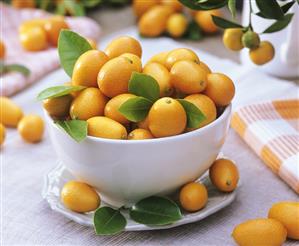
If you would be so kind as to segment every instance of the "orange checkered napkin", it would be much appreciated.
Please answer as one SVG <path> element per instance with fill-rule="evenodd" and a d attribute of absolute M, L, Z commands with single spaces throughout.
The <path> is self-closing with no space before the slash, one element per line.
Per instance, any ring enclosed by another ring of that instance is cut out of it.
<path fill-rule="evenodd" d="M 289 100 L 274 101 L 244 106 L 236 110 L 233 115 L 231 125 L 236 131 L 247 143 L 273 172 L 278 175 L 298 193 L 299 193 L 299 114 L 299 99 Z"/>

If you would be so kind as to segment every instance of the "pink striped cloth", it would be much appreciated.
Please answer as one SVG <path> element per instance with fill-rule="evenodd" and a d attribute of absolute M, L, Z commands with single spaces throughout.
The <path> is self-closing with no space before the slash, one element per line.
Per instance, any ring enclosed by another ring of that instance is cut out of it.
<path fill-rule="evenodd" d="M 26 77 L 19 73 L 9 73 L 2 76 L 0 80 L 0 94 L 3 96 L 10 96 L 22 90 L 43 77 L 43 76 L 59 67 L 59 61 L 57 49 L 53 47 L 49 47 L 47 50 L 36 52 L 29 52 L 24 50 L 19 42 L 18 28 L 23 21 L 36 18 L 46 18 L 52 15 L 42 10 L 34 9 L 15 9 L 5 4 L 0 3 L 1 33 L 0 39 L 3 41 L 6 47 L 6 54 L 4 62 L 7 64 L 15 63 L 24 65 L 31 70 L 30 76 Z M 86 17 L 66 17 L 66 20 L 71 29 L 83 36 L 98 41 L 101 31 L 99 25 L 91 19 Z"/>

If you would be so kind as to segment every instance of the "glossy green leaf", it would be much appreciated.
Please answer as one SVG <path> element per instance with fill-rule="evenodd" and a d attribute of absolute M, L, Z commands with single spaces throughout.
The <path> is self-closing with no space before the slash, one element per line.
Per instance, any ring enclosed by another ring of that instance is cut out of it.
<path fill-rule="evenodd" d="M 186 100 L 182 99 L 177 99 L 181 104 L 184 108 L 187 116 L 187 127 L 190 128 L 197 128 L 201 122 L 205 120 L 206 118 L 206 116 L 192 103 Z"/>
<path fill-rule="evenodd" d="M 68 135 L 74 139 L 75 141 L 80 142 L 86 138 L 87 134 L 87 122 L 82 120 L 69 120 L 65 121 L 55 121 L 55 124 L 65 131 Z"/>
<path fill-rule="evenodd" d="M 90 8 L 94 7 L 98 5 L 104 1 L 100 0 L 83 0 L 82 3 L 85 7 Z"/>
<path fill-rule="evenodd" d="M 125 218 L 121 213 L 119 210 L 116 210 L 109 207 L 101 207 L 96 210 L 94 214 L 93 220 L 94 224 L 94 228 L 97 235 L 113 235 L 118 233 L 124 230 L 126 226 L 127 223 Z"/>
<path fill-rule="evenodd" d="M 165 225 L 170 224 L 181 219 L 182 217 L 180 209 L 177 204 L 168 198 L 156 196 L 152 196 L 144 199 L 136 203 L 130 210 L 130 218 L 139 223 L 149 225 Z"/>
<path fill-rule="evenodd" d="M 228 0 L 228 7 L 230 11 L 233 18 L 235 19 L 236 15 L 236 0 Z"/>
<path fill-rule="evenodd" d="M 281 8 L 276 0 L 256 0 L 257 7 L 258 7 L 263 16 L 273 19 L 279 19 L 283 17 L 284 15 L 284 14 Z"/>
<path fill-rule="evenodd" d="M 289 2 L 281 6 L 281 8 L 284 14 L 286 14 L 291 7 L 292 7 L 295 2 L 293 1 L 291 2 Z M 272 18 L 267 18 L 263 13 L 259 12 L 258 13 L 254 14 L 263 18 L 270 19 L 274 19 Z"/>
<path fill-rule="evenodd" d="M 143 120 L 147 115 L 153 103 L 149 100 L 143 97 L 135 97 L 137 98 L 133 98 L 129 99 L 119 107 L 119 112 L 129 120 L 134 122 L 138 122 Z"/>
<path fill-rule="evenodd" d="M 191 9 L 196 10 L 206 10 L 217 9 L 223 7 L 227 4 L 228 0 L 179 0 L 182 4 Z"/>
<path fill-rule="evenodd" d="M 89 43 L 85 38 L 74 32 L 69 30 L 62 30 L 60 33 L 58 43 L 58 50 L 60 61 L 61 64 L 67 74 L 71 77 L 72 75 L 74 66 L 77 60 L 81 55 L 87 51 L 92 49 L 91 45 Z"/>
<path fill-rule="evenodd" d="M 135 95 L 143 97 L 153 102 L 157 100 L 159 98 L 160 92 L 159 84 L 157 82 L 152 76 L 136 72 L 133 72 L 133 73 L 130 79 L 128 87 L 129 92 Z"/>
<path fill-rule="evenodd" d="M 38 94 L 37 98 L 38 100 L 42 100 L 50 98 L 60 97 L 72 93 L 70 92 L 74 92 L 82 90 L 87 87 L 81 86 L 53 86 L 55 87 L 50 87 L 44 90 Z"/>
<path fill-rule="evenodd" d="M 270 33 L 277 32 L 285 28 L 290 22 L 291 21 L 294 14 L 288 14 L 284 16 L 284 18 L 277 21 L 270 26 L 262 32 L 265 33 Z"/>
<path fill-rule="evenodd" d="M 195 21 L 191 21 L 188 26 L 185 34 L 184 37 L 187 39 L 197 41 L 195 40 L 200 40 L 204 37 L 203 36 L 202 32 L 199 26 Z"/>
<path fill-rule="evenodd" d="M 26 67 L 22 65 L 18 64 L 11 64 L 7 65 L 2 63 L 0 65 L 0 74 L 4 74 L 10 72 L 18 72 L 24 75 L 25 76 L 29 76 L 30 74 L 30 70 Z"/>
<path fill-rule="evenodd" d="M 229 28 L 243 28 L 240 24 L 224 19 L 224 18 L 212 15 L 213 22 L 219 27 L 224 29 Z"/>

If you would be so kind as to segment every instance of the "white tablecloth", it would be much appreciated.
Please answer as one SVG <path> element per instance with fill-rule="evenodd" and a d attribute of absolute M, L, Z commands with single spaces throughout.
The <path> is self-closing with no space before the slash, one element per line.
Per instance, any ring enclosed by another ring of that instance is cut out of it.
<path fill-rule="evenodd" d="M 95 235 L 93 229 L 76 224 L 51 210 L 46 202 L 42 198 L 41 193 L 44 177 L 57 163 L 56 156 L 50 142 L 47 132 L 42 142 L 38 144 L 28 144 L 23 142 L 15 130 L 8 130 L 6 141 L 1 151 L 1 203 L 2 227 L 1 238 L 3 245 L 107 245 L 224 245 L 232 245 L 233 241 L 230 235 L 234 226 L 248 219 L 267 216 L 268 210 L 274 202 L 285 200 L 298 200 L 298 196 L 285 183 L 272 173 L 234 131 L 230 131 L 223 149 L 224 154 L 235 160 L 239 168 L 242 184 L 238 191 L 237 198 L 231 205 L 215 214 L 199 222 L 172 229 L 160 231 L 136 232 L 124 233 L 114 236 L 99 237 Z M 236 84 L 236 96 L 233 103 L 234 107 L 252 102 L 263 101 L 278 98 L 298 97 L 298 87 L 292 82 L 275 79 L 260 73 L 256 70 L 239 66 L 232 62 L 214 57 L 198 50 L 199 57 L 210 66 L 213 71 L 222 72 L 232 77 Z M 58 70 L 45 78 L 38 83 L 13 98 L 16 102 L 20 104 L 26 113 L 37 113 L 42 115 L 42 108 L 40 103 L 35 99 L 38 92 L 44 88 L 65 82 L 69 80 L 62 70 Z M 162 37 L 160 41 L 149 39 L 142 40 L 145 61 L 151 54 L 181 46 L 180 44 Z M 136 36 L 134 30 L 130 29 L 108 37 L 100 43 L 104 45 L 115 36 L 123 34 Z M 299 245 L 294 241 L 288 241 L 287 245 Z"/>

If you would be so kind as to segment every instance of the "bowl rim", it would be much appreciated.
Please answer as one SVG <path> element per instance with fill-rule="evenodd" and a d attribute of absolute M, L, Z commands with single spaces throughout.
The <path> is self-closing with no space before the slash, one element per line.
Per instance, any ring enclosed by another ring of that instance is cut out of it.
<path fill-rule="evenodd" d="M 173 140 L 182 140 L 190 137 L 196 135 L 200 135 L 204 132 L 209 130 L 210 129 L 224 121 L 224 119 L 229 118 L 230 115 L 232 110 L 232 104 L 230 103 L 229 105 L 225 106 L 225 109 L 221 115 L 215 120 L 209 124 L 203 127 L 190 132 L 188 132 L 172 136 L 165 137 L 159 138 L 148 139 L 138 140 L 134 140 L 130 141 L 126 139 L 109 139 L 91 136 L 86 135 L 88 136 L 81 142 L 77 144 L 81 144 L 88 140 L 95 142 L 102 143 L 124 144 L 126 145 L 133 144 L 148 144 L 152 143 L 165 142 Z M 54 125 L 54 121 L 48 114 L 44 109 L 44 113 L 46 116 L 47 121 L 50 121 L 50 124 L 55 128 L 61 131 L 62 131 L 55 123 Z"/>

